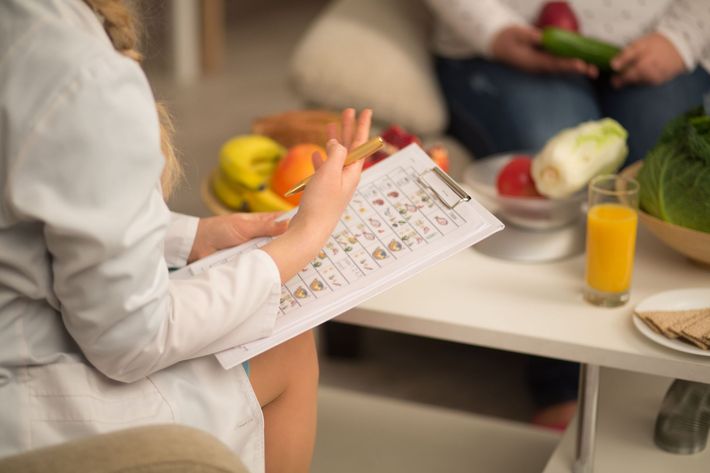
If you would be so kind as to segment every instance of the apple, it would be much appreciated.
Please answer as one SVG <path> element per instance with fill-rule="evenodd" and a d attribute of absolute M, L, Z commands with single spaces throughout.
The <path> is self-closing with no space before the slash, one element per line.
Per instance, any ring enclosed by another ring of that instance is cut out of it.
<path fill-rule="evenodd" d="M 384 141 L 391 144 L 397 148 L 401 149 L 413 143 L 422 144 L 418 137 L 405 131 L 404 129 L 397 125 L 390 125 L 381 135 Z"/>
<path fill-rule="evenodd" d="M 450 162 L 449 157 L 448 150 L 442 145 L 437 144 L 432 146 L 428 150 L 427 148 L 427 153 L 436 164 L 444 171 L 448 173 L 449 169 L 449 164 Z"/>
<path fill-rule="evenodd" d="M 365 161 L 363 165 L 363 169 L 366 169 L 390 156 L 390 153 L 384 150 L 380 150 L 365 159 Z"/>
<path fill-rule="evenodd" d="M 299 144 L 289 148 L 286 154 L 281 160 L 277 166 L 272 176 L 270 186 L 273 191 L 280 196 L 283 197 L 286 192 L 302 180 L 314 173 L 314 168 L 312 162 L 312 156 L 314 152 L 319 152 L 324 160 L 328 158 L 324 148 L 315 144 L 305 143 L 307 144 Z M 301 196 L 301 192 L 283 199 L 295 206 L 299 204 Z"/>
<path fill-rule="evenodd" d="M 407 132 L 401 127 L 397 125 L 391 125 L 380 134 L 385 142 L 384 148 L 366 159 L 364 165 L 364 170 L 375 164 L 385 159 L 399 150 L 413 143 L 421 145 L 421 140 L 415 135 Z M 447 173 L 449 169 L 449 158 L 447 149 L 442 145 L 437 144 L 430 147 L 426 152 L 439 167 Z"/>
<path fill-rule="evenodd" d="M 543 197 L 537 190 L 531 173 L 532 157 L 528 155 L 515 155 L 500 171 L 497 177 L 496 184 L 498 192 L 501 196 L 542 198 Z"/>
<path fill-rule="evenodd" d="M 545 3 L 540 11 L 536 22 L 536 26 L 541 29 L 547 27 L 555 27 L 579 33 L 579 23 L 575 14 L 568 2 L 564 1 L 551 1 Z"/>

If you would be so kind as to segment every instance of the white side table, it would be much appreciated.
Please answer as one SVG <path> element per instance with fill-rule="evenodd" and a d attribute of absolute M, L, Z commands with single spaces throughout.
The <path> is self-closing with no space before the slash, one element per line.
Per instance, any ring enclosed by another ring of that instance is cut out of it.
<path fill-rule="evenodd" d="M 467 250 L 352 310 L 337 319 L 342 322 L 464 343 L 579 362 L 583 364 L 580 397 L 580 419 L 578 433 L 577 472 L 591 471 L 594 448 L 599 366 L 710 383 L 710 358 L 680 353 L 657 345 L 637 332 L 631 318 L 633 307 L 644 298 L 661 291 L 677 288 L 710 286 L 710 271 L 694 264 L 663 246 L 640 227 L 631 299 L 627 306 L 611 309 L 594 307 L 584 302 L 581 296 L 584 260 L 582 256 L 552 263 L 529 265 L 492 259 L 472 250 Z"/>

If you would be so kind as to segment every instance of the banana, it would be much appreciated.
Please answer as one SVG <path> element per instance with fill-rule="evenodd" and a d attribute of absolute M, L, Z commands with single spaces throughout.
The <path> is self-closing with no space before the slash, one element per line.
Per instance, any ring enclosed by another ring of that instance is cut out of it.
<path fill-rule="evenodd" d="M 224 178 L 232 187 L 238 186 L 249 191 L 262 191 L 267 187 L 269 179 L 280 160 L 286 152 L 285 148 L 270 138 L 260 135 L 244 135 L 232 139 L 223 145 L 220 151 L 220 169 Z"/>
<path fill-rule="evenodd" d="M 265 190 L 253 192 L 246 192 L 244 196 L 248 204 L 250 210 L 255 212 L 276 211 L 282 211 L 289 210 L 294 207 L 270 189 L 265 189 Z"/>
<path fill-rule="evenodd" d="M 240 211 L 244 211 L 247 210 L 247 203 L 244 195 L 244 191 L 236 190 L 226 182 L 222 174 L 217 172 L 213 175 L 211 183 L 213 191 L 215 195 L 223 204 L 232 209 Z"/>
<path fill-rule="evenodd" d="M 215 172 L 212 178 L 212 188 L 215 195 L 222 203 L 231 209 L 238 211 L 267 212 L 268 211 L 281 211 L 290 210 L 293 206 L 271 190 L 267 189 L 259 191 L 249 191 L 240 186 L 233 186 L 226 180 L 221 172 Z"/>

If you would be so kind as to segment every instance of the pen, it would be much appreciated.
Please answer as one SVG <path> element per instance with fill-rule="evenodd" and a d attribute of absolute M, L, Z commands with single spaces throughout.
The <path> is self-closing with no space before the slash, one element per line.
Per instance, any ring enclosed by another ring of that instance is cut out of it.
<path fill-rule="evenodd" d="M 371 155 L 381 149 L 384 145 L 384 140 L 378 136 L 355 148 L 350 151 L 344 163 L 344 167 L 354 163 Z M 302 191 L 306 186 L 312 176 L 308 176 L 286 192 L 283 197 L 288 197 Z"/>

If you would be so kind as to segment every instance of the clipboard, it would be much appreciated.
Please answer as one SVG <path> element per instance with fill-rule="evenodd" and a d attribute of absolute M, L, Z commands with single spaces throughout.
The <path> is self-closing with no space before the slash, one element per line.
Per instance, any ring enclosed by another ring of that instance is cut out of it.
<path fill-rule="evenodd" d="M 439 167 L 434 167 L 418 175 L 418 179 L 420 183 L 432 191 L 442 203 L 451 209 L 462 203 L 470 201 L 471 199 L 470 195 L 464 191 L 459 184 Z"/>
<path fill-rule="evenodd" d="M 278 314 L 272 335 L 217 353 L 217 358 L 224 369 L 229 369 L 356 306 L 441 261 L 503 229 L 503 224 L 474 199 L 453 179 L 432 163 L 428 155 L 417 144 L 412 144 L 363 172 L 360 183 L 351 201 L 325 246 L 316 258 L 292 279 L 281 286 Z M 171 278 L 189 279 L 217 265 L 236 260 L 241 253 L 256 250 L 270 239 L 260 238 L 228 250 L 224 250 L 171 273 Z"/>

